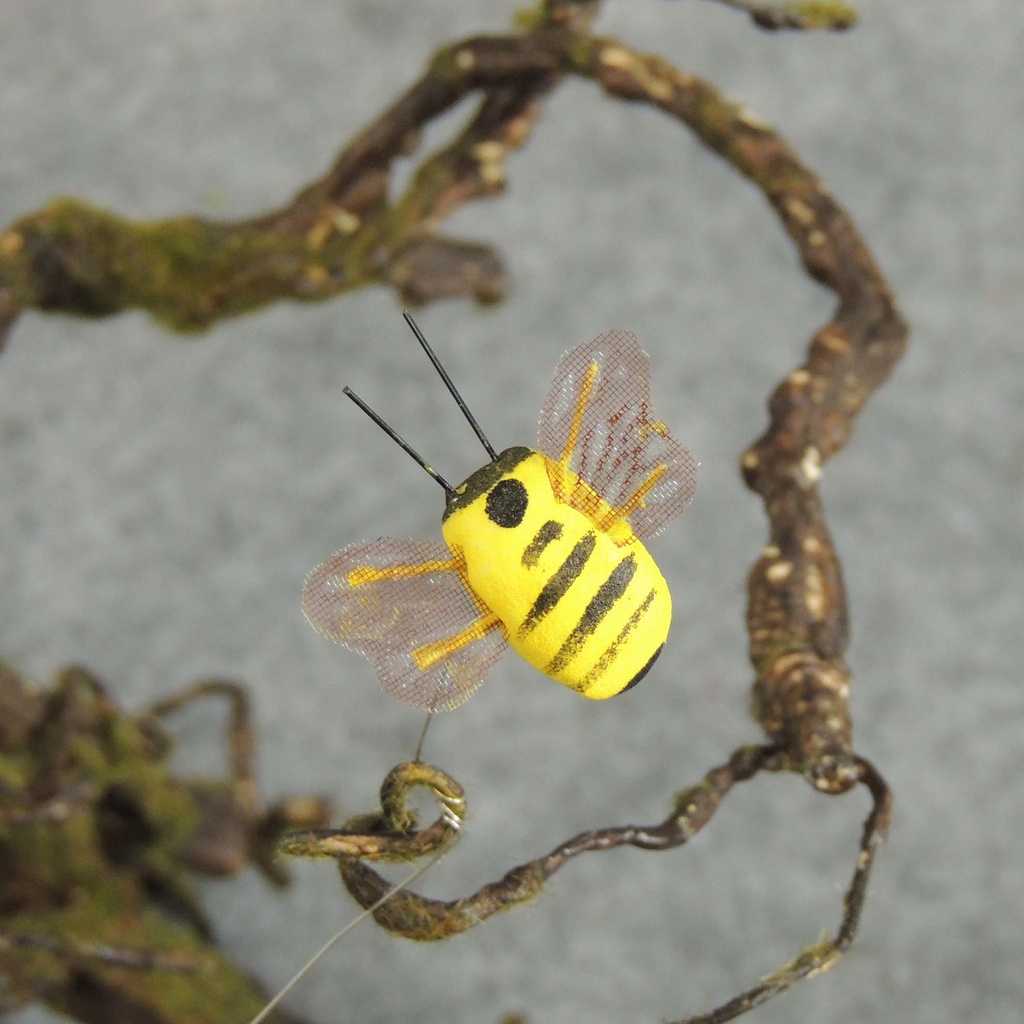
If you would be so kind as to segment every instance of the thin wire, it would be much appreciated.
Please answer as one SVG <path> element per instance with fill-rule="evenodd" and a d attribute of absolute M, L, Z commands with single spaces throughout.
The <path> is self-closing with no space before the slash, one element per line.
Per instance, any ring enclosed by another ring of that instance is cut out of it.
<path fill-rule="evenodd" d="M 414 763 L 420 763 L 423 748 L 428 729 L 434 716 L 433 712 L 428 712 L 427 716 L 420 734 L 413 760 Z"/>
<path fill-rule="evenodd" d="M 487 438 L 448 374 L 408 311 L 403 311 L 403 317 L 414 333 L 418 341 L 442 379 L 451 394 L 492 460 L 496 460 L 498 455 Z"/>
<path fill-rule="evenodd" d="M 326 942 L 248 1024 L 261 1024 L 286 996 L 330 950 L 343 937 L 395 895 L 406 888 L 415 880 L 440 861 L 449 850 L 444 850 L 408 875 L 405 879 L 348 923 Z"/>
<path fill-rule="evenodd" d="M 450 498 L 454 493 L 453 487 L 431 466 L 389 425 L 369 406 L 347 386 L 343 388 L 343 393 L 348 397 L 365 413 L 396 443 L 409 455 L 436 481 L 444 488 L 446 495 Z"/>

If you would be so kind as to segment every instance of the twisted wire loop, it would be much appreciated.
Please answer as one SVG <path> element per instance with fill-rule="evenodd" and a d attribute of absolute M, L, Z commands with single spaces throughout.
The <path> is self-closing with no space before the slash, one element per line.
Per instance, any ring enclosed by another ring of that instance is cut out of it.
<path fill-rule="evenodd" d="M 403 887 L 373 912 L 376 922 L 389 931 L 417 941 L 440 941 L 478 925 L 494 914 L 530 901 L 540 893 L 548 879 L 577 855 L 631 846 L 647 850 L 669 850 L 683 845 L 709 822 L 731 788 L 763 771 L 790 771 L 787 754 L 772 744 L 739 747 L 725 764 L 711 770 L 700 783 L 677 794 L 670 814 L 658 825 L 602 828 L 583 832 L 560 844 L 546 855 L 522 864 L 468 896 L 448 901 L 431 899 Z M 444 850 L 455 842 L 465 808 L 462 786 L 440 769 L 420 763 L 404 763 L 391 770 L 382 788 L 382 813 L 352 817 L 342 830 L 318 830 L 292 834 L 282 844 L 283 851 L 296 856 L 337 858 L 343 883 L 359 904 L 368 910 L 396 888 L 363 861 L 408 861 Z M 874 856 L 887 829 L 891 810 L 891 792 L 877 771 L 866 760 L 855 757 L 857 780 L 869 789 L 874 802 L 864 825 L 856 866 L 844 898 L 844 914 L 835 936 L 806 948 L 796 958 L 743 993 L 707 1014 L 691 1017 L 677 1024 L 720 1024 L 741 1015 L 794 985 L 833 966 L 852 942 L 861 915 Z M 429 788 L 442 806 L 441 814 L 433 824 L 418 832 L 406 802 L 407 793 L 418 785 Z"/>
<path fill-rule="evenodd" d="M 515 867 L 498 880 L 468 896 L 452 901 L 434 900 L 403 888 L 373 913 L 377 922 L 390 931 L 418 941 L 440 940 L 465 931 L 498 912 L 528 901 L 540 893 L 546 881 L 569 861 L 582 854 L 627 846 L 664 851 L 684 844 L 708 822 L 732 785 L 751 778 L 763 769 L 773 770 L 779 754 L 773 746 L 746 746 L 736 751 L 726 764 L 709 772 L 701 783 L 678 794 L 668 817 L 657 825 L 602 828 L 581 833 L 558 845 L 548 854 Z M 455 842 L 465 809 L 462 786 L 440 769 L 421 763 L 403 763 L 391 770 L 381 790 L 382 813 L 351 818 L 341 830 L 316 830 L 291 834 L 282 842 L 281 851 L 301 857 L 337 857 L 342 878 L 351 895 L 366 909 L 374 905 L 394 887 L 362 861 L 407 861 L 440 851 Z M 426 829 L 415 831 L 415 820 L 407 808 L 407 793 L 418 785 L 429 788 L 442 806 L 441 816 Z"/>
<path fill-rule="evenodd" d="M 358 815 L 348 820 L 341 829 L 311 829 L 288 833 L 279 845 L 281 852 L 307 858 L 360 858 L 373 861 L 410 862 L 428 854 L 442 852 L 457 841 L 465 813 L 464 791 L 459 783 L 442 770 L 422 762 L 404 762 L 395 766 L 384 779 L 380 790 L 381 812 L 376 814 Z M 417 815 L 409 805 L 409 795 L 415 788 L 427 788 L 440 805 L 440 814 L 432 825 L 417 831 Z"/>

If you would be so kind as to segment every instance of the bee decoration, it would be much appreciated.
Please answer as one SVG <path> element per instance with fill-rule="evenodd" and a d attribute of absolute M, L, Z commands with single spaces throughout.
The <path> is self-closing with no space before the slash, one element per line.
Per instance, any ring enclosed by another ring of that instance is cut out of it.
<path fill-rule="evenodd" d="M 632 332 L 608 331 L 562 356 L 541 411 L 537 450 L 521 446 L 496 453 L 408 312 L 406 320 L 489 455 L 490 461 L 454 488 L 347 386 L 344 392 L 439 483 L 446 493 L 441 532 L 445 542 L 387 537 L 342 548 L 314 569 L 305 580 L 302 608 L 313 627 L 325 637 L 367 656 L 386 691 L 412 706 L 431 712 L 454 709 L 470 697 L 509 645 L 544 674 L 591 699 L 609 698 L 636 685 L 651 668 L 666 640 L 672 616 L 668 584 L 642 542 L 657 533 L 689 504 L 696 488 L 698 464 L 651 408 L 649 358 Z"/>

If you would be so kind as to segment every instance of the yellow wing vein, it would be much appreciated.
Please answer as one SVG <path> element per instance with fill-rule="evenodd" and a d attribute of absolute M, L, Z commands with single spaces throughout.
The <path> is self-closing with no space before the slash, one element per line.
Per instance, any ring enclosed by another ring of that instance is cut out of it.
<path fill-rule="evenodd" d="M 359 586 L 386 580 L 392 581 L 406 579 L 435 572 L 450 571 L 462 574 L 464 567 L 464 560 L 457 558 L 443 560 L 430 560 L 413 564 L 393 564 L 380 568 L 365 566 L 355 568 L 347 574 L 346 581 L 350 586 Z"/>
<path fill-rule="evenodd" d="M 618 522 L 627 520 L 645 504 L 646 497 L 650 492 L 668 472 L 668 466 L 662 462 L 653 470 L 644 482 L 623 505 L 610 508 L 598 525 L 604 530 L 609 530 Z"/>
<path fill-rule="evenodd" d="M 481 639 L 493 629 L 503 627 L 495 613 L 487 613 L 457 634 L 431 642 L 413 650 L 412 656 L 421 671 L 426 671 L 471 642 Z"/>
<path fill-rule="evenodd" d="M 599 370 L 598 362 L 591 362 L 589 366 L 576 401 L 565 445 L 559 461 L 564 469 L 568 469 L 571 464 L 574 451 L 577 445 L 583 420 L 593 387 Z"/>

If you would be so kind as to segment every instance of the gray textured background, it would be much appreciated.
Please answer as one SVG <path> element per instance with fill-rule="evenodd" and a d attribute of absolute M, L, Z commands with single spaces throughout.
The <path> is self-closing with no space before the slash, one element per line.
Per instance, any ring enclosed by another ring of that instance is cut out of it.
<path fill-rule="evenodd" d="M 863 0 L 863 26 L 848 36 L 760 35 L 742 16 L 708 3 L 611 2 L 598 28 L 706 76 L 779 127 L 857 219 L 914 327 L 910 354 L 866 412 L 848 450 L 826 469 L 824 491 L 851 592 L 858 747 L 890 777 L 899 803 L 855 952 L 838 970 L 756 1013 L 758 1022 L 1012 1022 L 1022 1018 L 1024 769 L 1021 489 L 1024 466 L 1020 324 L 1024 317 L 1022 16 L 1018 0 Z M 340 397 L 351 382 L 452 478 L 477 468 L 480 450 L 415 348 L 389 291 L 373 290 L 319 306 L 281 306 L 185 341 L 137 314 L 95 323 L 27 315 L 0 360 L 0 652 L 41 679 L 72 658 L 94 667 L 133 709 L 203 674 L 241 677 L 257 694 L 263 783 L 269 794 L 329 791 L 345 813 L 370 809 L 382 774 L 411 751 L 421 718 L 379 692 L 367 663 L 319 639 L 301 618 L 298 595 L 305 572 L 339 545 L 377 534 L 437 536 L 439 492 Z M 458 214 L 451 231 L 498 242 L 516 279 L 512 299 L 490 312 L 448 302 L 419 315 L 497 446 L 531 441 L 541 398 L 562 349 L 615 325 L 634 329 L 653 357 L 659 410 L 702 461 L 702 488 L 685 519 L 652 545 L 674 589 L 677 613 L 670 652 L 638 691 L 608 705 L 584 703 L 509 656 L 470 705 L 436 722 L 427 753 L 467 785 L 471 815 L 464 842 L 425 887 L 438 896 L 464 893 L 584 827 L 662 818 L 671 795 L 758 733 L 745 714 L 750 672 L 744 657 L 744 575 L 764 540 L 763 514 L 736 474 L 738 452 L 765 426 L 764 398 L 829 314 L 831 297 L 805 278 L 763 198 L 673 123 L 573 81 L 562 88 L 525 151 L 511 160 L 509 195 Z M 0 224 L 67 192 L 143 218 L 189 211 L 236 217 L 275 207 L 327 166 L 339 145 L 380 110 L 444 40 L 506 26 L 514 5 L 504 0 L 302 0 L 289 6 L 268 0 L 5 0 L 0 8 Z M 693 847 L 665 855 L 621 851 L 570 865 L 536 903 L 443 946 L 416 946 L 364 925 L 304 984 L 291 1005 L 322 1022 L 496 1021 L 502 1011 L 525 1010 L 535 1023 L 653 1021 L 700 1010 L 750 983 L 835 923 L 867 800 L 826 800 L 794 778 L 765 778 L 736 792 Z M 228 947 L 275 985 L 353 911 L 328 865 L 299 865 L 294 888 L 276 897 L 255 877 L 208 887 L 208 900 Z M 217 769 L 218 716 L 185 716 L 187 763 Z"/>

